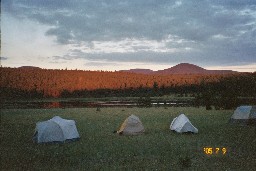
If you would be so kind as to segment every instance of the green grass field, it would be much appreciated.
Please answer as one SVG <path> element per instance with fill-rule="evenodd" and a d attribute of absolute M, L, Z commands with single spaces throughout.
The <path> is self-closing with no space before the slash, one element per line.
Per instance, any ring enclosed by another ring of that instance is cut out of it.
<path fill-rule="evenodd" d="M 241 126 L 228 124 L 228 121 L 233 112 L 232 110 L 207 111 L 203 108 L 183 108 L 179 107 L 171 108 L 137 108 L 101 108 L 101 112 L 97 112 L 95 108 L 50 109 L 15 109 L 1 110 L 1 166 L 0 170 L 256 170 L 256 128 L 251 126 Z M 33 144 L 32 139 L 36 122 L 50 119 L 56 115 L 60 116 L 66 119 L 72 119 L 76 121 L 78 130 L 81 138 L 79 141 L 61 144 Z M 145 134 L 138 136 L 121 136 L 111 133 L 119 128 L 124 119 L 131 114 L 135 114 L 140 118 L 146 130 Z M 198 134 L 191 135 L 185 134 L 177 134 L 169 130 L 169 125 L 172 119 L 181 113 L 185 113 L 194 125 L 199 130 Z M 224 156 L 220 151 L 218 154 L 206 155 L 203 150 L 204 147 L 221 148 L 228 148 Z"/>

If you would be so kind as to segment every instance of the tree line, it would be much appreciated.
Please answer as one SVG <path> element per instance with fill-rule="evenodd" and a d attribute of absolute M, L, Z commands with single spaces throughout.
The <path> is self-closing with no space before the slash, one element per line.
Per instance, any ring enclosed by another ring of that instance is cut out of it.
<path fill-rule="evenodd" d="M 17 95 L 26 93 L 30 96 L 34 96 L 37 94 L 41 97 L 58 97 L 74 95 L 74 96 L 81 95 L 87 95 L 91 96 L 103 94 L 112 96 L 113 94 L 122 94 L 127 95 L 131 93 L 133 95 L 140 92 L 142 93 L 164 93 L 166 88 L 170 89 L 186 85 L 198 85 L 203 77 L 208 83 L 215 80 L 220 76 L 212 75 L 148 75 L 123 72 L 88 71 L 76 70 L 58 70 L 22 68 L 10 68 L 0 67 L 1 76 L 0 85 L 3 94 L 4 93 L 11 96 L 12 94 Z M 3 92 L 4 88 L 5 92 Z"/>
<path fill-rule="evenodd" d="M 57 70 L 22 68 L 9 68 L 1 67 L 0 70 L 1 75 L 0 86 L 1 99 L 10 98 L 36 98 L 59 97 L 63 98 L 76 97 L 145 97 L 160 96 L 174 94 L 178 96 L 191 96 L 195 98 L 195 104 L 199 106 L 201 105 L 205 106 L 209 109 L 213 106 L 217 109 L 227 109 L 243 103 L 250 104 L 255 104 L 256 90 L 256 73 L 241 73 L 229 75 L 197 75 L 193 74 L 179 75 L 149 75 L 121 72 L 92 71 L 72 70 Z"/>

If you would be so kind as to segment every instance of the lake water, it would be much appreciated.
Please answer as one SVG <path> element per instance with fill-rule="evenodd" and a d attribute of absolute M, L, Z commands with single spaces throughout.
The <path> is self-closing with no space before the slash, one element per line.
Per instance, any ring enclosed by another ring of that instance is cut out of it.
<path fill-rule="evenodd" d="M 17 101 L 13 102 L 9 101 L 7 101 L 0 104 L 0 109 L 39 109 L 60 108 L 80 108 L 101 107 L 144 107 L 137 104 L 137 101 L 93 101 L 89 102 L 77 101 L 62 101 L 42 102 L 37 102 Z M 193 106 L 193 101 L 179 101 L 175 100 L 177 101 L 160 102 L 152 101 L 151 104 L 152 107 L 172 107 L 189 106 Z"/>

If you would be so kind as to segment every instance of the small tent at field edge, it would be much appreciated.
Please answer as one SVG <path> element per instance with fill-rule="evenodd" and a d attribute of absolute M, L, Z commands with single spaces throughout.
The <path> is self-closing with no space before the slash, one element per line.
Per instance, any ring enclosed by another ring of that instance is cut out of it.
<path fill-rule="evenodd" d="M 238 106 L 231 117 L 229 122 L 232 123 L 238 123 L 243 125 L 250 124 L 255 124 L 256 126 L 256 106 L 239 106 L 239 108 Z"/>

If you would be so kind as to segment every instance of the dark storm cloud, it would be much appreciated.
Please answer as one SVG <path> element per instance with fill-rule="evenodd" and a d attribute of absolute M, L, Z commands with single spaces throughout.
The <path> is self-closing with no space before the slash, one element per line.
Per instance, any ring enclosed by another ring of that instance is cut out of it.
<path fill-rule="evenodd" d="M 46 0 L 42 1 L 34 0 L 29 1 L 25 0 L 19 0 L 7 1 L 3 1 L 3 11 L 8 11 L 14 16 L 28 18 L 38 22 L 52 26 L 45 34 L 48 36 L 55 36 L 59 44 L 73 44 L 78 46 L 84 43 L 90 44 L 93 41 L 118 41 L 127 38 L 154 40 L 160 41 L 171 35 L 176 36 L 187 41 L 182 43 L 172 42 L 166 44 L 167 48 L 179 48 L 190 47 L 196 50 L 179 53 L 170 53 L 148 52 L 126 53 L 93 54 L 82 52 L 71 53 L 74 55 L 67 54 L 61 58 L 66 59 L 83 58 L 91 60 L 123 61 L 152 62 L 157 62 L 161 63 L 185 61 L 195 63 L 196 61 L 208 63 L 228 63 L 255 62 L 256 32 L 256 0 L 229 0 L 223 1 L 219 0 L 215 1 L 199 0 L 170 1 L 166 0 L 143 0 L 139 1 L 135 0 L 101 0 L 97 1 L 91 0 L 76 0 L 72 1 L 66 0 Z M 135 51 L 141 47 L 134 47 Z"/>

